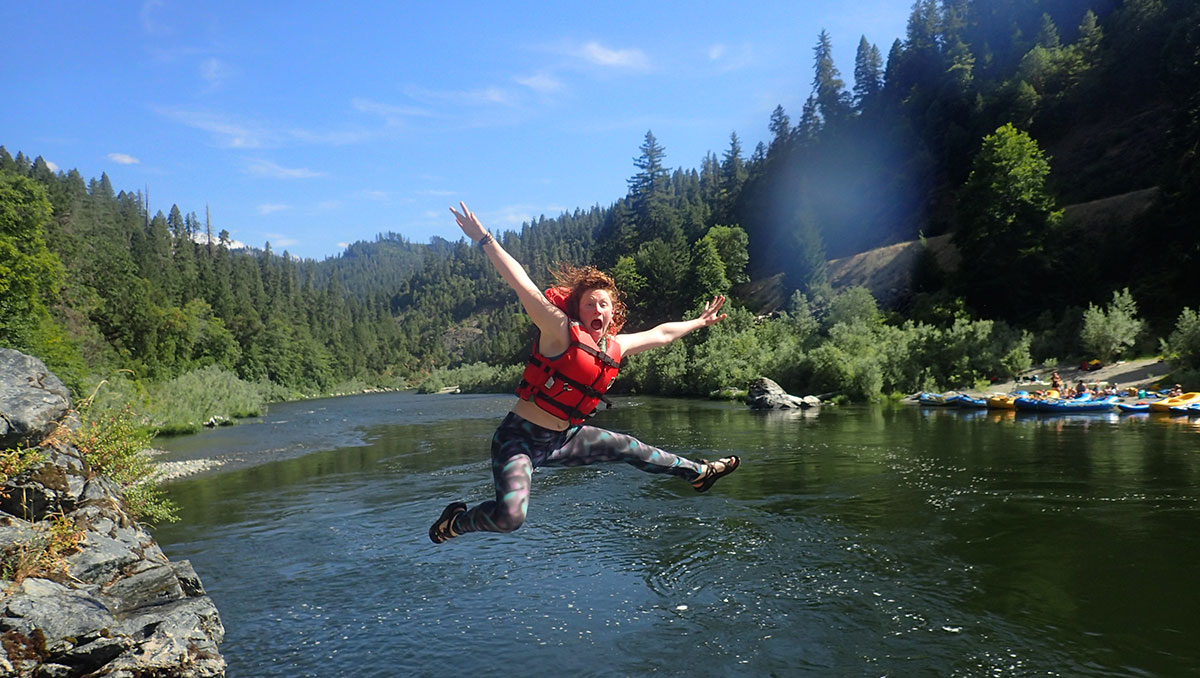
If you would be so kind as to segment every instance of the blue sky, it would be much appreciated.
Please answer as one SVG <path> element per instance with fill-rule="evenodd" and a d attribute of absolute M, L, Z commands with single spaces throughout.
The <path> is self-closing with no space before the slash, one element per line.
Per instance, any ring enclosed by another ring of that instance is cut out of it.
<path fill-rule="evenodd" d="M 211 211 L 213 226 L 248 244 L 319 260 L 339 253 L 346 244 L 392 230 L 418 242 L 460 235 L 446 207 L 462 199 L 494 230 L 519 228 L 522 221 L 595 205 L 607 206 L 622 195 L 647 129 L 665 146 L 668 167 L 698 168 L 706 152 L 723 153 L 736 130 L 746 155 L 767 138 L 769 115 L 780 104 L 795 121 L 812 86 L 812 48 L 822 28 L 832 36 L 837 67 L 850 88 L 855 50 L 863 34 L 886 55 L 894 39 L 902 38 L 911 4 L 908 0 L 806 0 L 741 3 L 649 3 L 341 2 L 62 2 L 5 1 L 0 12 L 6 35 L 0 50 L 6 105 L 0 108 L 0 144 L 93 178 L 106 171 L 117 190 L 148 190 L 152 213 L 178 204 L 185 213 Z"/>

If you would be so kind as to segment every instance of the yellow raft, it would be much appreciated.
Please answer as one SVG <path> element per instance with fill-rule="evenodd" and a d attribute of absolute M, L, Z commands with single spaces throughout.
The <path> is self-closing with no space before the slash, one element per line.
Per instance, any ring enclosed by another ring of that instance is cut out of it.
<path fill-rule="evenodd" d="M 1194 403 L 1200 402 L 1200 392 L 1190 392 L 1176 396 L 1165 398 L 1148 404 L 1151 412 L 1170 412 L 1172 407 L 1190 405 Z"/>

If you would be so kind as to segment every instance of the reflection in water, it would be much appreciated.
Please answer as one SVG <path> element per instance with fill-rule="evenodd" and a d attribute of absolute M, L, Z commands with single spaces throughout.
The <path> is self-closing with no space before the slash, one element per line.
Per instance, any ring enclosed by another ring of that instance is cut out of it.
<path fill-rule="evenodd" d="M 425 675 L 519 673 L 537 675 L 1114 675 L 1175 675 L 1196 669 L 1200 600 L 1191 572 L 1200 536 L 1200 463 L 1193 426 L 1155 417 L 1025 417 L 1013 412 L 963 413 L 899 406 L 759 414 L 734 404 L 629 397 L 596 422 L 690 456 L 742 455 L 743 467 L 703 496 L 676 479 L 644 474 L 623 465 L 537 471 L 527 524 L 513 535 L 471 535 L 434 547 L 424 533 L 447 500 L 477 501 L 491 492 L 487 443 L 510 398 L 390 395 L 328 400 L 297 412 L 275 409 L 262 422 L 169 442 L 178 456 L 234 455 L 272 461 L 170 485 L 184 522 L 157 530 L 170 556 L 191 559 L 223 614 L 231 676 Z M 302 456 L 261 453 L 280 447 L 308 452 Z M 308 448 L 307 431 L 322 431 Z"/>

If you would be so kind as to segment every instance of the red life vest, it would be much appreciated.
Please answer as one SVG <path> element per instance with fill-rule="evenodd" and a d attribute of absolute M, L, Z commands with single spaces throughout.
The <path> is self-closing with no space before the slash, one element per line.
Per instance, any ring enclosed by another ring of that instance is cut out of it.
<path fill-rule="evenodd" d="M 552 360 L 542 355 L 539 350 L 539 337 L 535 337 L 529 360 L 516 393 L 520 398 L 532 401 L 542 409 L 574 425 L 581 423 L 591 416 L 600 401 L 604 401 L 609 408 L 613 405 L 604 395 L 617 376 L 621 360 L 621 349 L 614 337 L 608 336 L 604 348 L 600 348 L 579 322 L 571 321 L 569 328 L 570 344 L 563 354 Z M 552 288 L 546 291 L 546 297 L 565 312 L 568 291 L 562 288 Z"/>

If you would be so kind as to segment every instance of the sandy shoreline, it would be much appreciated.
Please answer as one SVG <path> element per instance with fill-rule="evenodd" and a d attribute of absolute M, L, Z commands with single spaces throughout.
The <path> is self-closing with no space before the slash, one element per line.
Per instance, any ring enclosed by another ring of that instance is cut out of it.
<path fill-rule="evenodd" d="M 974 395 L 981 395 L 995 393 L 1007 393 L 1017 390 L 1032 390 L 1048 388 L 1052 375 L 1056 370 L 1066 385 L 1074 386 L 1081 380 L 1091 385 L 1100 382 L 1109 382 L 1120 388 L 1156 389 L 1169 387 L 1170 365 L 1159 358 L 1145 358 L 1127 361 L 1119 361 L 1096 370 L 1086 371 L 1080 370 L 1078 365 L 1060 365 L 1052 369 L 1043 368 L 1039 366 L 1026 371 L 1021 375 L 1022 381 L 1010 381 L 992 384 L 985 390 L 974 389 L 962 391 Z M 1035 375 L 1039 377 L 1039 382 L 1032 382 L 1027 378 Z"/>

